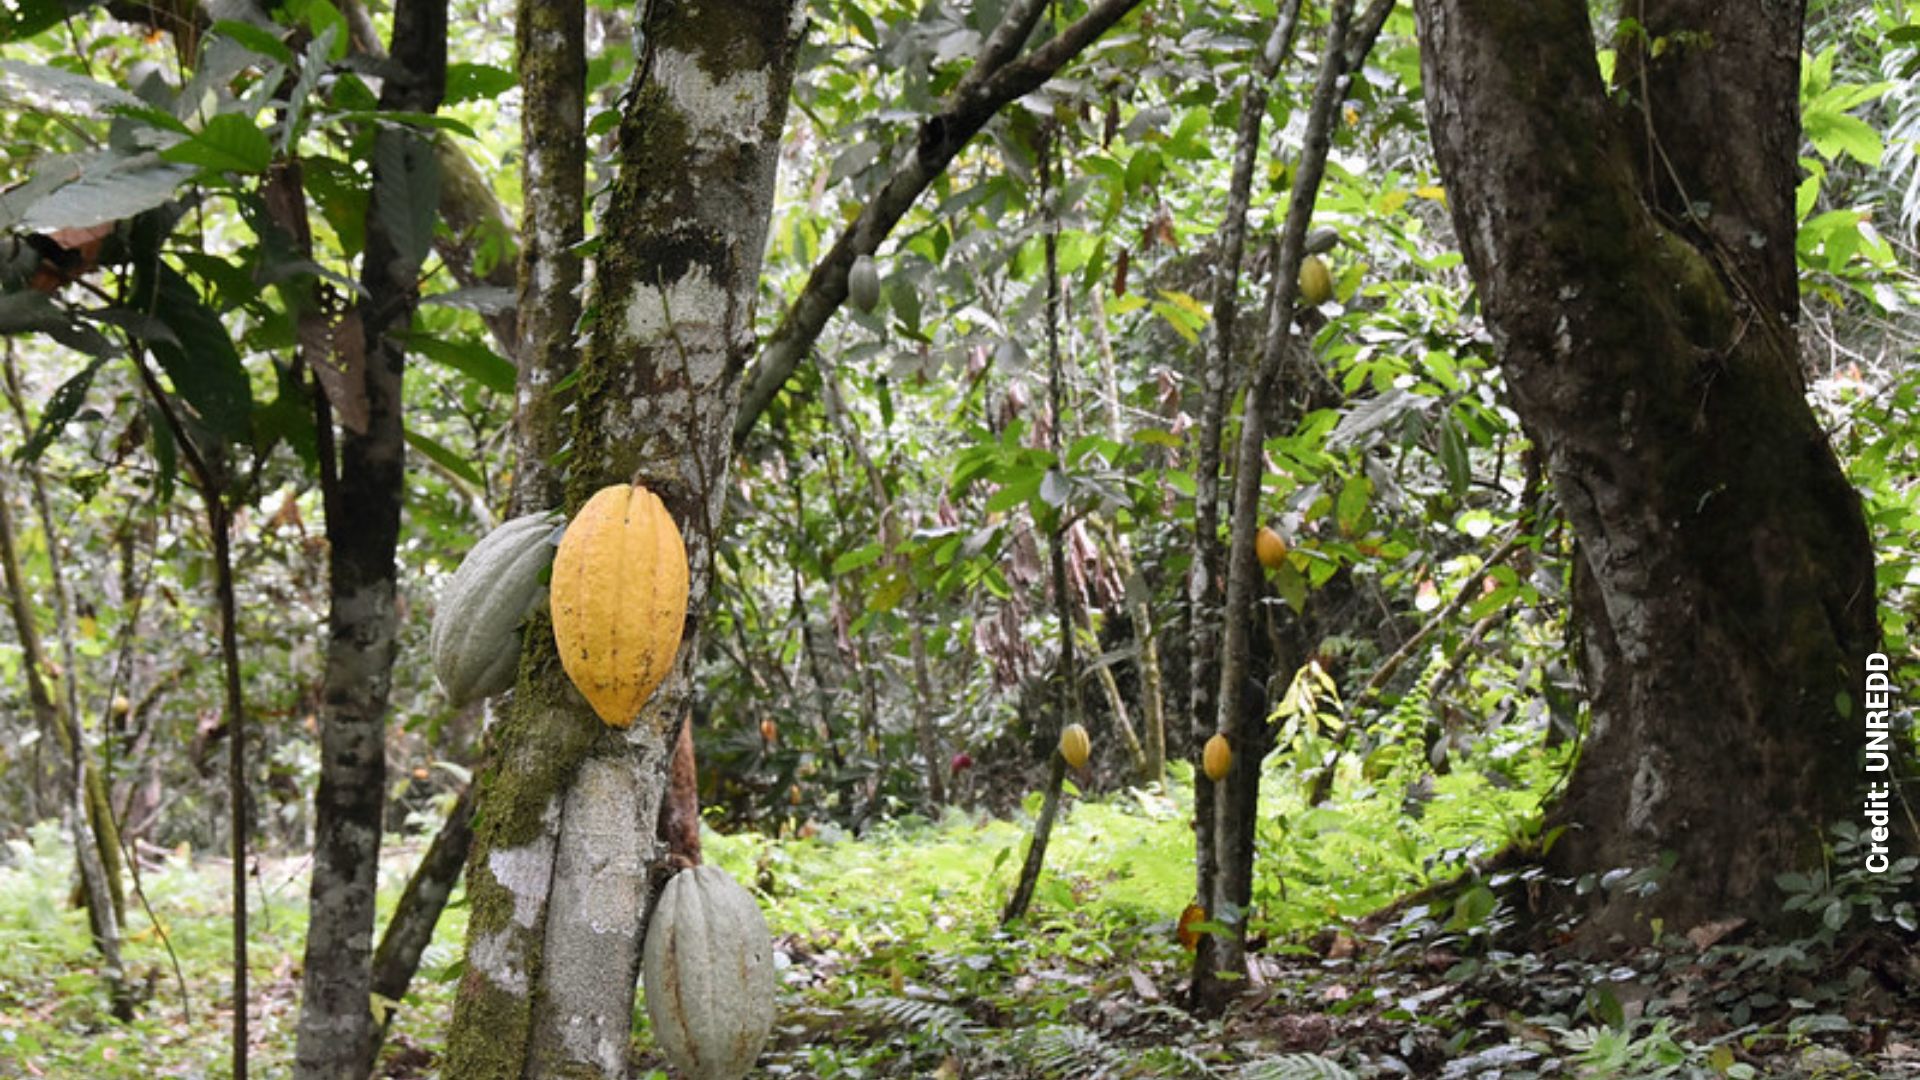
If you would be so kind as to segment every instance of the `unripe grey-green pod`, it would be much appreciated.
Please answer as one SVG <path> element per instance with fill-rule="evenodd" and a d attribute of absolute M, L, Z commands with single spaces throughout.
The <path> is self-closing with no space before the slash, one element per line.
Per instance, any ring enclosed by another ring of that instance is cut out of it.
<path fill-rule="evenodd" d="M 872 311 L 878 304 L 880 297 L 880 281 L 876 265 L 872 257 L 868 255 L 862 255 L 856 258 L 848 276 L 848 288 L 850 301 L 862 311 Z"/>
<path fill-rule="evenodd" d="M 545 512 L 517 517 L 495 528 L 473 547 L 440 594 L 430 637 L 430 651 L 436 677 L 455 706 L 505 691 L 514 684 L 520 652 L 520 626 L 530 612 L 545 602 L 547 590 L 542 578 L 555 553 L 551 538 L 560 518 Z"/>

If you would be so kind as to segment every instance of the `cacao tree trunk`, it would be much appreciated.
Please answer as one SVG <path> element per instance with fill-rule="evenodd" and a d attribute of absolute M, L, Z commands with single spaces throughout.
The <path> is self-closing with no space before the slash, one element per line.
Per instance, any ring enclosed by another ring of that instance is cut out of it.
<path fill-rule="evenodd" d="M 1235 763 L 1222 784 L 1214 785 L 1212 841 L 1216 865 L 1210 895 L 1204 902 L 1210 920 L 1222 929 L 1210 937 L 1212 947 L 1197 953 L 1192 1000 L 1202 1012 L 1217 1011 L 1245 985 L 1247 914 L 1252 892 L 1252 838 L 1258 801 L 1259 767 L 1247 757 L 1264 756 L 1268 743 L 1263 693 L 1253 668 L 1254 626 L 1264 621 L 1258 609 L 1265 578 L 1254 553 L 1254 538 L 1259 526 L 1265 439 L 1281 393 L 1281 373 L 1295 346 L 1292 324 L 1298 273 L 1330 143 L 1332 119 L 1353 65 L 1346 52 L 1353 0 L 1335 0 L 1330 14 L 1320 71 L 1275 262 L 1275 274 L 1260 362 L 1247 386 L 1235 459 L 1220 671 L 1219 726 L 1231 745 Z"/>
<path fill-rule="evenodd" d="M 446 904 L 460 876 L 464 859 L 470 846 L 475 799 L 471 783 L 460 794 L 451 812 L 421 859 L 402 894 L 371 958 L 370 992 L 386 1002 L 374 1040 L 370 1041 L 360 1076 L 372 1074 L 380 1043 L 391 1024 L 394 1006 L 404 997 Z"/>
<path fill-rule="evenodd" d="M 596 319 L 576 380 L 564 493 L 570 511 L 608 483 L 641 482 L 660 496 L 683 532 L 692 572 L 688 620 L 674 668 L 628 730 L 609 729 L 591 712 L 557 664 L 549 623 L 538 615 L 528 624 L 519 686 L 496 728 L 493 761 L 480 778 L 478 822 L 468 868 L 470 915 L 466 967 L 449 1039 L 447 1075 L 468 1078 L 567 1076 L 624 1077 L 651 871 L 662 859 L 655 835 L 669 765 L 668 739 L 691 711 L 693 669 L 726 487 L 738 378 L 753 344 L 751 314 L 771 211 L 774 176 L 802 21 L 792 0 L 694 1 L 647 6 L 637 75 L 620 125 L 620 170 L 608 197 L 595 276 Z"/>
<path fill-rule="evenodd" d="M 357 320 L 365 345 L 357 394 L 364 395 L 364 424 L 343 420 L 338 439 L 338 472 L 324 492 L 330 559 L 327 661 L 321 708 L 321 774 L 316 800 L 315 841 L 295 1076 L 311 1080 L 334 1080 L 362 1075 L 377 1037 L 370 1006 L 370 966 L 385 789 L 384 728 L 398 628 L 395 558 L 405 477 L 402 381 L 406 354 L 401 339 L 411 321 L 425 246 L 413 237 L 429 237 L 437 199 L 437 165 L 431 140 L 395 125 L 377 132 L 362 281 L 367 297 L 346 316 L 349 325 Z M 404 0 L 395 7 L 392 54 L 381 96 L 381 108 L 433 113 L 445 88 L 446 0 Z M 393 221 L 413 222 L 412 237 L 395 235 Z"/>
<path fill-rule="evenodd" d="M 1657 892 L 1593 891 L 1586 932 L 1646 937 L 1653 918 L 1674 929 L 1728 916 L 1778 922 L 1777 872 L 1819 865 L 1824 826 L 1858 812 L 1863 660 L 1878 648 L 1873 557 L 1861 508 L 1804 396 L 1796 344 L 1795 187 L 1802 4 L 1722 5 L 1703 0 L 1650 0 L 1631 9 L 1647 36 L 1671 44 L 1656 57 L 1624 40 L 1611 94 L 1596 66 L 1588 7 L 1582 0 L 1417 0 L 1431 130 L 1461 244 L 1497 342 L 1516 411 L 1535 439 L 1578 543 L 1574 612 L 1591 713 L 1586 748 L 1549 823 L 1568 827 L 1551 851 L 1550 865 L 1569 877 L 1674 860 Z"/>
<path fill-rule="evenodd" d="M 572 396 L 562 388 L 579 361 L 576 340 L 584 262 L 578 247 L 584 230 L 586 145 L 584 132 L 586 76 L 584 0 L 519 0 L 515 15 L 517 51 L 523 101 L 522 124 L 524 208 L 521 225 L 516 397 L 514 413 L 515 455 L 511 517 L 543 511 L 560 505 L 563 479 L 557 460 L 568 434 L 564 411 Z"/>
<path fill-rule="evenodd" d="M 1210 909 L 1218 869 L 1214 838 L 1216 784 L 1206 776 L 1202 764 L 1203 748 L 1221 725 L 1216 696 L 1221 677 L 1219 648 L 1225 598 L 1225 549 L 1220 539 L 1220 475 L 1225 412 L 1234 363 L 1240 275 L 1252 184 L 1271 81 L 1291 46 L 1300 6 L 1299 0 L 1288 0 L 1242 92 L 1239 126 L 1217 261 L 1213 263 L 1212 332 L 1201 367 L 1201 416 L 1195 449 L 1195 529 L 1185 608 L 1190 643 L 1187 711 L 1194 778 L 1195 903 Z M 1190 999 L 1197 1007 L 1220 998 L 1212 934 L 1199 936 Z"/>

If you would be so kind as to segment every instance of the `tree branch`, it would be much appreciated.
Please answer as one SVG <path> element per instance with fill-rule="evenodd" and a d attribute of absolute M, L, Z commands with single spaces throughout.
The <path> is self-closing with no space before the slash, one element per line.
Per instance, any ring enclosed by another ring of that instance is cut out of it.
<path fill-rule="evenodd" d="M 857 257 L 872 254 L 925 190 L 1002 106 L 1036 89 L 1140 3 L 1136 0 L 1100 0 L 1079 20 L 1022 59 L 990 71 L 984 70 L 992 58 L 1010 54 L 1007 39 L 1025 40 L 1018 20 L 1035 18 L 1041 5 L 1024 0 L 982 46 L 982 57 L 936 112 L 919 123 L 914 153 L 903 155 L 892 176 L 816 264 L 805 286 L 766 343 L 745 387 L 731 438 L 736 449 L 814 345 L 828 320 L 847 297 L 847 275 Z"/>

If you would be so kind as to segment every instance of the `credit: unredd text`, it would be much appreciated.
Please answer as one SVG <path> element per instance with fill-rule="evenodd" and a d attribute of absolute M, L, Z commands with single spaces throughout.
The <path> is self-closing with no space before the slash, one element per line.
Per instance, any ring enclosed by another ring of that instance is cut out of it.
<path fill-rule="evenodd" d="M 1865 866 L 1871 873 L 1885 873 L 1890 867 L 1889 845 L 1891 818 L 1891 754 L 1892 740 L 1890 723 L 1892 684 L 1889 676 L 1890 662 L 1886 654 L 1874 653 L 1866 658 L 1865 699 L 1865 745 L 1864 768 L 1867 775 L 1866 796 L 1862 804 L 1869 842 Z"/>

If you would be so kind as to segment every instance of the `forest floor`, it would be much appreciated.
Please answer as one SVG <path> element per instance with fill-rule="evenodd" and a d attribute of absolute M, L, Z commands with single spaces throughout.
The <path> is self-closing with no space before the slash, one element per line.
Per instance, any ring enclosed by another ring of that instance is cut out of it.
<path fill-rule="evenodd" d="M 1510 950 L 1502 945 L 1514 916 L 1485 887 L 1460 892 L 1443 905 L 1406 906 L 1385 922 L 1362 917 L 1504 844 L 1532 814 L 1552 763 L 1522 761 L 1504 782 L 1465 770 L 1440 780 L 1410 818 L 1403 791 L 1344 784 L 1334 802 L 1314 809 L 1280 797 L 1261 830 L 1257 978 L 1224 1020 L 1196 1020 L 1181 1007 L 1190 959 L 1174 930 L 1192 891 L 1187 793 L 1122 792 L 1069 804 L 1028 919 L 1004 930 L 997 919 L 1026 840 L 1022 825 L 952 811 L 939 824 L 909 818 L 856 839 L 821 825 L 807 839 L 708 835 L 708 858 L 758 890 L 774 931 L 784 987 L 778 1022 L 759 1074 L 782 1077 L 1576 1077 L 1920 1077 L 1920 939 L 1840 883 L 1809 891 L 1810 910 L 1843 909 L 1804 941 L 1757 944 L 1724 926 L 1671 935 L 1655 946 L 1589 959 Z M 141 875 L 156 922 L 140 909 L 129 916 L 127 964 L 147 995 L 137 1018 L 125 1024 L 110 1017 L 81 914 L 68 906 L 72 860 L 58 830 L 44 824 L 0 851 L 0 1076 L 85 1078 L 225 1076 L 229 1013 L 227 864 L 179 848 Z M 292 1049 L 306 900 L 306 860 L 263 856 L 253 880 L 249 1002 L 256 1076 L 285 1076 Z M 458 971 L 466 914 L 455 900 L 396 1019 L 381 1065 L 386 1077 L 433 1077 Z M 383 860 L 382 903 L 392 904 L 425 840 L 394 839 Z M 637 1007 L 636 1074 L 662 1068 Z"/>

